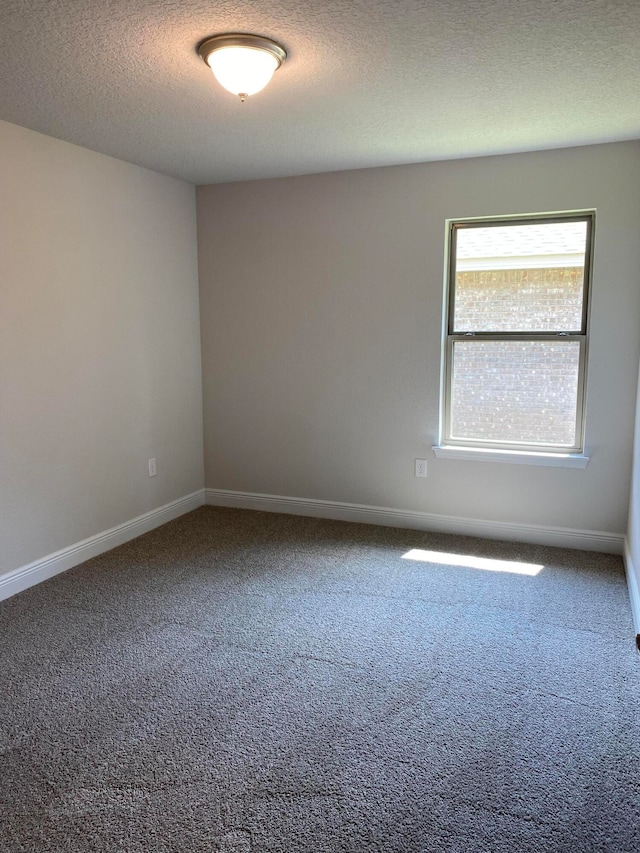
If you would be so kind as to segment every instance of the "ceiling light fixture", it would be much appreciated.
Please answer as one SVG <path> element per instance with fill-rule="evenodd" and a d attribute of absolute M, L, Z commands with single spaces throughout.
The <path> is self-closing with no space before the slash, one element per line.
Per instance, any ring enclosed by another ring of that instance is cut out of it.
<path fill-rule="evenodd" d="M 264 37 L 247 34 L 222 34 L 208 38 L 198 46 L 198 54 L 211 69 L 218 82 L 229 91 L 239 97 L 243 103 L 247 96 L 255 94 L 265 87 L 287 56 L 286 50 L 274 41 Z"/>

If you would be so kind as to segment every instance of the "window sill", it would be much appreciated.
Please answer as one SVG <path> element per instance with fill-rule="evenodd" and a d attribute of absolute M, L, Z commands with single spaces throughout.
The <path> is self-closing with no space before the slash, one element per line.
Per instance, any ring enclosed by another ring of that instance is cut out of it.
<path fill-rule="evenodd" d="M 437 458 L 494 462 L 504 462 L 517 464 L 585 469 L 590 461 L 590 457 L 576 453 L 557 453 L 526 451 L 515 451 L 499 449 L 466 447 L 460 446 L 432 446 L 433 451 Z"/>

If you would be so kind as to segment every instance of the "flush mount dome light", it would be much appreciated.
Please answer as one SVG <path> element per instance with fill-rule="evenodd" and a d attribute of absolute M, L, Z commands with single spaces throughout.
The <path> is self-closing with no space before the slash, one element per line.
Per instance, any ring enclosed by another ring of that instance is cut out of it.
<path fill-rule="evenodd" d="M 263 89 L 288 55 L 283 47 L 267 38 L 248 34 L 223 34 L 208 38 L 199 45 L 198 52 L 202 59 L 211 69 L 218 82 L 230 92 L 240 97 L 241 101 Z"/>

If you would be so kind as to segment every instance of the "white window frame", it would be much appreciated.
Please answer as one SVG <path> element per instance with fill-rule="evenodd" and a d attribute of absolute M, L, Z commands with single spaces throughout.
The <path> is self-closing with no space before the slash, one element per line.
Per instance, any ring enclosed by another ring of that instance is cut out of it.
<path fill-rule="evenodd" d="M 587 367 L 591 287 L 595 222 L 595 210 L 583 211 L 447 220 L 447 248 L 443 348 L 440 445 L 433 448 L 437 456 L 456 458 L 471 458 L 502 461 L 525 462 L 529 464 L 561 464 L 575 462 L 571 467 L 584 467 L 588 459 L 584 455 Z M 456 268 L 456 240 L 459 230 L 470 227 L 481 227 L 585 221 L 587 228 L 584 263 L 583 294 L 581 326 L 579 331 L 509 332 L 453 332 Z M 543 443 L 527 443 L 451 437 L 451 411 L 453 348 L 456 341 L 533 341 L 575 340 L 580 345 L 575 429 L 576 443 L 572 446 Z"/>

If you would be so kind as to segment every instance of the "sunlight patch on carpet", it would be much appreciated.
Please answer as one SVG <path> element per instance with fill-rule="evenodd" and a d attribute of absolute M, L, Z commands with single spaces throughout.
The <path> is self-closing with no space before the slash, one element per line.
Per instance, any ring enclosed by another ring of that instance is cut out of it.
<path fill-rule="evenodd" d="M 433 551 L 418 549 L 411 549 L 401 556 L 402 558 L 422 562 L 500 572 L 504 572 L 532 576 L 536 576 L 544 567 L 543 565 L 497 559 L 483 558 L 475 556 Z"/>

